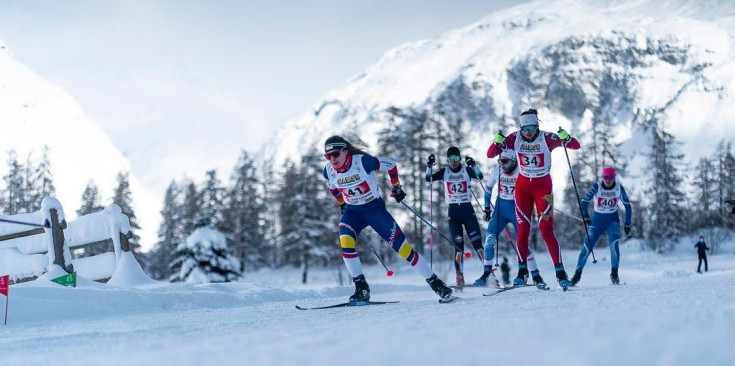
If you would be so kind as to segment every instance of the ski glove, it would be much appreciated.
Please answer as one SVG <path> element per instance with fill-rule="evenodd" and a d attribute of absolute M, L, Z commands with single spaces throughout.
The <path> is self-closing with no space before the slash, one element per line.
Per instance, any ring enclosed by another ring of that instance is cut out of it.
<path fill-rule="evenodd" d="M 340 211 L 341 215 L 344 215 L 345 210 L 346 206 L 346 205 L 347 204 L 343 203 L 341 204 L 340 205 Z"/>
<path fill-rule="evenodd" d="M 476 166 L 476 163 L 474 159 L 468 156 L 465 158 L 465 162 L 467 166 L 471 168 Z"/>
<path fill-rule="evenodd" d="M 391 193 L 391 197 L 393 197 L 396 201 L 400 203 L 401 202 L 405 199 L 406 195 L 406 193 L 402 190 L 402 186 L 401 185 L 397 185 L 392 188 Z"/>
<path fill-rule="evenodd" d="M 588 227 L 591 225 L 591 218 L 587 216 L 583 217 L 584 222 L 585 222 Z"/>
<path fill-rule="evenodd" d="M 626 235 L 629 235 L 631 230 L 631 226 L 629 224 L 625 224 L 627 225 L 624 225 L 624 231 Z"/>
<path fill-rule="evenodd" d="M 571 140 L 571 136 L 562 128 L 560 128 L 557 134 L 560 139 L 566 141 L 564 142 Z"/>
<path fill-rule="evenodd" d="M 506 137 L 501 134 L 503 133 L 499 133 L 495 135 L 493 139 L 495 144 L 499 145 L 502 144 L 503 144 L 505 138 Z"/>
<path fill-rule="evenodd" d="M 436 155 L 432 154 L 428 156 L 427 161 L 427 167 L 430 168 L 435 164 L 436 160 L 435 156 Z"/>
<path fill-rule="evenodd" d="M 484 211 L 483 209 L 484 214 L 483 219 L 486 221 L 490 221 L 492 215 L 492 211 L 491 207 L 487 206 L 489 207 L 484 207 Z"/>

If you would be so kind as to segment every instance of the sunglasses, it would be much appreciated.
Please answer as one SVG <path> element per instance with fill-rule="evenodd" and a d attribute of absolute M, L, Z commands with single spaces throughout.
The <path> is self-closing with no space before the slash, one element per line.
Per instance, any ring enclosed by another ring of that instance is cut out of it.
<path fill-rule="evenodd" d="M 324 155 L 324 156 L 327 160 L 334 159 L 338 158 L 342 153 L 342 150 L 336 150 L 334 151 L 329 152 L 325 154 Z"/>
<path fill-rule="evenodd" d="M 500 160 L 501 164 L 506 164 L 510 162 L 512 160 L 508 159 L 502 159 Z"/>
<path fill-rule="evenodd" d="M 611 176 L 607 175 L 608 176 L 603 176 L 603 180 L 606 180 L 610 181 L 615 180 L 615 176 Z"/>
<path fill-rule="evenodd" d="M 447 161 L 450 162 L 458 162 L 462 159 L 461 158 L 460 156 L 449 156 L 451 157 L 447 157 Z"/>
<path fill-rule="evenodd" d="M 523 126 L 521 129 L 521 131 L 526 132 L 531 132 L 535 131 L 538 127 L 536 126 L 530 125 L 532 126 Z"/>

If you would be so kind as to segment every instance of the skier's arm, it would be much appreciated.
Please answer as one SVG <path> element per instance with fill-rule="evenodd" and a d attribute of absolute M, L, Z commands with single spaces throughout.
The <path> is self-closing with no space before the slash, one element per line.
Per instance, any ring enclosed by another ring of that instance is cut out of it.
<path fill-rule="evenodd" d="M 433 173 L 431 169 L 427 167 L 426 175 L 425 178 L 427 182 L 438 181 L 439 181 L 443 180 L 444 170 L 446 168 L 442 168 L 435 172 L 434 171 Z"/>
<path fill-rule="evenodd" d="M 564 140 L 560 139 L 558 135 L 553 133 L 547 132 L 545 138 L 548 148 L 552 150 L 558 147 L 562 146 Z M 566 143 L 567 149 L 576 150 L 580 148 L 581 146 L 579 142 L 575 137 L 571 137 Z"/>
<path fill-rule="evenodd" d="M 492 191 L 493 187 L 497 181 L 498 172 L 496 171 L 500 168 L 498 167 L 497 167 L 492 170 L 491 174 L 486 183 L 485 188 L 485 196 L 484 194 L 485 207 L 491 207 L 492 197 Z"/>
<path fill-rule="evenodd" d="M 627 194 L 623 186 L 621 184 L 621 199 L 626 211 L 625 216 L 625 222 L 624 220 L 625 225 L 631 225 L 632 213 L 632 206 L 629 199 Z"/>
<path fill-rule="evenodd" d="M 516 133 L 512 133 L 504 139 L 503 143 L 500 145 L 494 142 L 491 144 L 487 152 L 487 158 L 493 158 L 500 154 L 502 150 L 511 149 L 515 148 Z"/>
<path fill-rule="evenodd" d="M 345 203 L 344 198 L 341 193 L 336 187 L 333 182 L 329 180 L 327 173 L 327 169 L 326 166 L 323 170 L 323 175 L 327 182 L 330 191 L 340 206 L 344 205 Z"/>
<path fill-rule="evenodd" d="M 363 155 L 363 165 L 367 173 L 371 173 L 374 171 L 387 171 L 390 178 L 391 185 L 394 187 L 400 185 L 400 182 L 398 174 L 397 163 L 393 160 L 389 158 L 376 157 L 365 155 Z"/>
<path fill-rule="evenodd" d="M 583 219 L 585 217 L 589 217 L 588 209 L 588 205 L 589 203 L 593 198 L 597 192 L 598 190 L 598 184 L 596 183 L 592 185 L 592 186 L 581 200 L 581 206 L 583 215 Z"/>
<path fill-rule="evenodd" d="M 482 180 L 484 177 L 482 173 L 476 165 L 472 167 L 467 167 L 467 171 L 470 178 L 471 179 Z"/>

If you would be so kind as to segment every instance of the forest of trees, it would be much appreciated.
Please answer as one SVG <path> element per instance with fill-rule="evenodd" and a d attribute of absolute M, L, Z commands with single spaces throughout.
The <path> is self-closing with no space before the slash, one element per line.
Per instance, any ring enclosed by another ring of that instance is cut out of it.
<path fill-rule="evenodd" d="M 105 203 L 95 183 L 91 180 L 82 195 L 82 205 L 75 213 L 82 215 L 98 211 L 111 202 L 118 204 L 130 219 L 134 235 L 131 241 L 135 252 L 147 272 L 154 278 L 162 280 L 182 280 L 177 264 L 196 251 L 182 245 L 203 221 L 216 235 L 223 234 L 227 248 L 220 248 L 220 257 L 231 256 L 240 267 L 238 272 L 288 266 L 301 267 L 304 283 L 310 266 L 329 266 L 341 271 L 342 266 L 337 231 L 339 208 L 326 187 L 322 172 L 325 163 L 320 146 L 315 148 L 276 167 L 273 161 L 258 159 L 244 150 L 228 178 L 224 181 L 215 170 L 206 171 L 199 181 L 186 178 L 171 181 L 164 195 L 157 241 L 149 253 L 139 254 L 138 224 L 133 208 L 128 173 L 120 172 L 111 198 Z M 735 218 L 725 200 L 735 198 L 735 158 L 731 142 L 721 140 L 708 155 L 689 162 L 680 151 L 680 144 L 659 120 L 640 126 L 650 142 L 645 155 L 645 175 L 637 186 L 625 185 L 633 205 L 633 231 L 622 239 L 640 238 L 651 251 L 666 252 L 684 235 L 705 234 L 713 251 L 735 234 Z M 433 221 L 439 230 L 447 234 L 446 206 L 441 184 L 430 185 L 424 181 L 425 159 L 431 152 L 441 157 L 449 145 L 467 149 L 466 122 L 438 112 L 391 108 L 378 115 L 388 126 L 377 134 L 378 145 L 369 147 L 369 151 L 398 160 L 401 181 L 408 196 L 405 202 L 425 217 L 429 216 L 429 189 L 433 189 Z M 44 149 L 38 163 L 29 157 L 21 160 L 13 150 L 7 153 L 7 169 L 0 192 L 0 202 L 6 215 L 38 210 L 42 196 L 55 194 L 48 148 Z M 614 165 L 625 183 L 628 157 L 611 141 L 611 125 L 594 120 L 592 128 L 577 136 L 584 147 L 571 158 L 580 196 L 599 178 L 599 173 L 605 165 Z M 555 226 L 560 245 L 575 251 L 581 246 L 585 235 L 573 186 L 569 179 L 561 197 L 555 197 Z M 407 237 L 418 251 L 425 253 L 429 250 L 429 228 L 403 207 L 387 198 L 388 210 L 398 218 Z M 376 259 L 367 243 L 388 263 L 395 263 L 399 259 L 370 228 L 358 237 L 358 250 L 364 263 L 375 263 Z M 435 235 L 434 259 L 450 261 L 453 248 Z M 534 227 L 530 241 L 534 250 L 545 251 L 545 246 Z M 365 146 L 353 125 L 344 136 L 355 144 Z M 377 180 L 383 183 L 383 196 L 388 197 L 388 175 Z M 488 173 L 493 164 L 478 158 L 480 168 Z M 482 203 L 482 188 L 477 184 L 470 187 Z M 501 251 L 511 249 L 501 239 Z M 605 236 L 596 245 L 607 245 Z M 479 218 L 482 207 L 476 207 Z"/>

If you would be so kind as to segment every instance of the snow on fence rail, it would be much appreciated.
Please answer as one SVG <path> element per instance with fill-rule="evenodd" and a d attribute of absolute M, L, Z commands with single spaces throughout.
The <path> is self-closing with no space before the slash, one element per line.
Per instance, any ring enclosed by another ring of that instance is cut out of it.
<path fill-rule="evenodd" d="M 0 225 L 0 271 L 10 275 L 11 283 L 18 283 L 32 280 L 51 270 L 56 265 L 68 273 L 76 270 L 80 276 L 94 280 L 106 280 L 111 278 L 123 253 L 130 251 L 129 241 L 130 231 L 129 219 L 121 211 L 120 207 L 114 204 L 99 212 L 83 216 L 67 224 L 60 202 L 51 197 L 45 197 L 42 202 L 42 209 L 37 212 L 2 217 L 15 221 L 48 226 L 39 228 L 31 228 L 25 225 L 5 223 Z M 90 257 L 73 259 L 70 250 L 106 246 L 112 250 Z"/>

